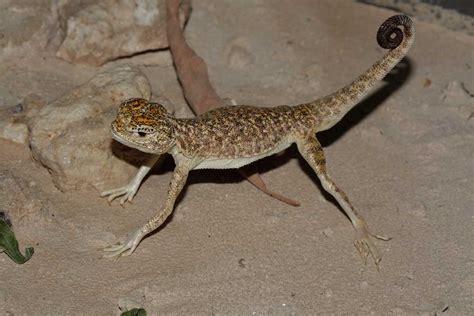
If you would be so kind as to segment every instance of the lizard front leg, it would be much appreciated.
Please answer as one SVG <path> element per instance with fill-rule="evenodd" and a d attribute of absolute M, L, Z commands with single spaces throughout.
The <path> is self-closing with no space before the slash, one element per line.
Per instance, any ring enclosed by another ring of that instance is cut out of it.
<path fill-rule="evenodd" d="M 367 262 L 368 255 L 371 255 L 377 266 L 381 259 L 381 255 L 373 242 L 370 238 L 370 236 L 384 240 L 389 240 L 389 238 L 376 235 L 370 232 L 366 223 L 362 216 L 357 213 L 351 204 L 346 194 L 329 178 L 326 167 L 326 159 L 322 148 L 315 136 L 297 139 L 298 150 L 317 175 L 324 189 L 334 197 L 350 219 L 356 232 L 354 244 L 364 261 Z"/>
<path fill-rule="evenodd" d="M 166 201 L 164 205 L 158 213 L 145 224 L 128 237 L 126 240 L 115 245 L 109 246 L 103 250 L 111 253 L 104 256 L 106 257 L 112 257 L 120 255 L 127 256 L 133 252 L 144 237 L 159 227 L 173 211 L 175 201 L 185 184 L 187 179 L 188 174 L 191 169 L 188 165 L 177 165 L 175 169 L 170 183 Z"/>
<path fill-rule="evenodd" d="M 108 196 L 108 201 L 111 202 L 116 198 L 122 196 L 119 204 L 123 206 L 127 202 L 131 202 L 136 194 L 139 188 L 141 183 L 145 177 L 159 159 L 161 157 L 158 155 L 153 155 L 140 167 L 134 177 L 126 186 L 110 190 L 105 191 L 100 194 L 101 197 L 105 197 Z"/>

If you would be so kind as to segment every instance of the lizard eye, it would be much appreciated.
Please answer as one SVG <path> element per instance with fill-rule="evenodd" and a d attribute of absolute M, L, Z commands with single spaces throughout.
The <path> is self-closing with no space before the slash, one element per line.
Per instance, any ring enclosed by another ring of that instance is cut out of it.
<path fill-rule="evenodd" d="M 138 126 L 133 128 L 132 127 L 131 132 L 132 132 L 141 137 L 145 137 L 148 133 L 149 134 L 155 133 L 155 129 L 149 126 Z"/>

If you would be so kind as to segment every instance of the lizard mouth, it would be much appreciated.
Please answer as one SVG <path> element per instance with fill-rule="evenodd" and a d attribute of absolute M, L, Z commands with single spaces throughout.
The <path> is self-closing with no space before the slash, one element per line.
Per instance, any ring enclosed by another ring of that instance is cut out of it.
<path fill-rule="evenodd" d="M 125 137 L 120 134 L 116 129 L 114 125 L 112 125 L 111 128 L 112 134 L 112 138 L 125 146 L 133 148 L 143 152 L 155 154 L 157 152 L 150 149 L 143 145 L 135 143 L 129 140 Z"/>
<path fill-rule="evenodd" d="M 132 142 L 126 139 L 121 137 L 120 135 L 113 133 L 112 134 L 113 139 L 126 146 L 132 148 L 136 149 L 143 152 L 152 154 L 156 154 L 156 151 L 154 151 L 146 147 Z"/>

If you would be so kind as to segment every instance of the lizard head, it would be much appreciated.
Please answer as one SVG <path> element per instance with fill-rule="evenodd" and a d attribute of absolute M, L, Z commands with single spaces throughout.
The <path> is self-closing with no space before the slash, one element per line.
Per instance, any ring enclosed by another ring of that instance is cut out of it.
<path fill-rule="evenodd" d="M 157 103 L 153 103 L 141 98 L 136 98 L 124 101 L 119 108 L 117 116 L 111 125 L 112 134 L 114 139 L 127 146 L 132 147 L 144 152 L 158 154 L 166 153 L 173 145 L 175 140 L 174 134 L 173 121 L 174 117 L 161 105 Z"/>

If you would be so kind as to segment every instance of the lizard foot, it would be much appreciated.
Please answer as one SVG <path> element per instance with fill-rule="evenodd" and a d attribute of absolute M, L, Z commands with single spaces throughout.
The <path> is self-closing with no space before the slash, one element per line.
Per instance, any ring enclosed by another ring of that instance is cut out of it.
<path fill-rule="evenodd" d="M 356 236 L 354 242 L 354 244 L 358 251 L 363 261 L 367 264 L 367 260 L 370 254 L 376 263 L 377 269 L 379 268 L 378 264 L 379 264 L 382 258 L 377 248 L 373 242 L 371 238 L 372 237 L 386 241 L 391 239 L 391 238 L 373 234 L 369 231 L 365 225 L 356 228 Z"/>
<path fill-rule="evenodd" d="M 109 258 L 119 256 L 128 256 L 133 253 L 136 248 L 145 235 L 142 230 L 143 229 L 139 229 L 124 241 L 119 242 L 116 244 L 107 247 L 102 250 L 110 253 L 104 255 L 105 258 Z"/>
<path fill-rule="evenodd" d="M 101 197 L 107 197 L 108 195 L 108 202 L 110 203 L 115 199 L 121 196 L 120 201 L 120 205 L 123 206 L 127 202 L 131 202 L 133 199 L 135 195 L 138 190 L 138 187 L 128 185 L 128 186 L 123 187 L 115 189 L 105 191 L 100 194 Z"/>

